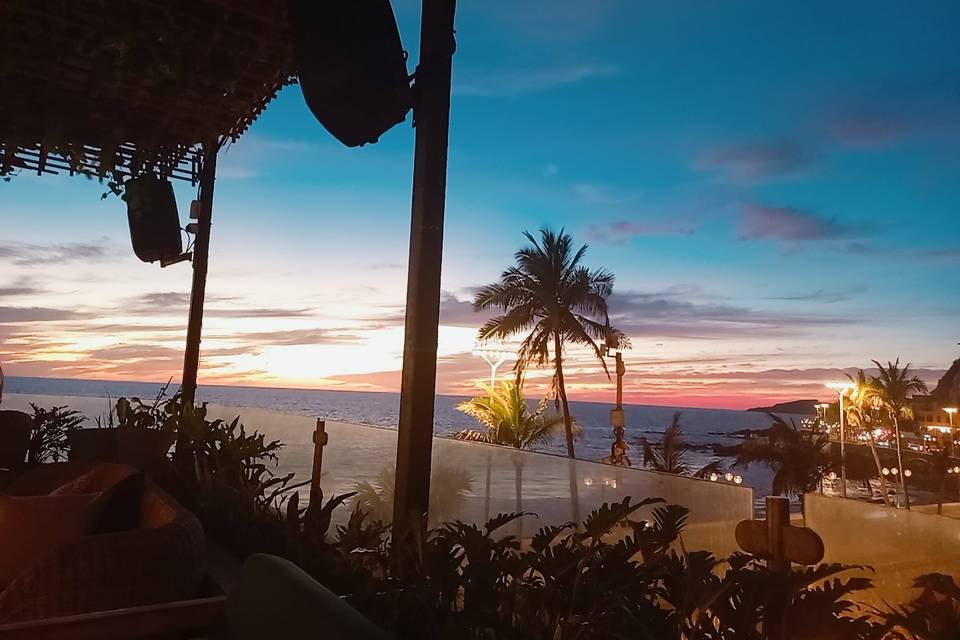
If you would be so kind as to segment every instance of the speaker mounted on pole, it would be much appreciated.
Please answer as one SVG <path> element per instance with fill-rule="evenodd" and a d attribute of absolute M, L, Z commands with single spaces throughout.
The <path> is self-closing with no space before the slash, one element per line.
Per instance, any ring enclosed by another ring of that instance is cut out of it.
<path fill-rule="evenodd" d="M 353 147 L 376 142 L 383 133 L 404 120 L 414 101 L 406 65 L 406 53 L 403 49 L 394 13 L 389 0 L 289 0 L 289 12 L 295 62 L 300 86 L 307 106 L 324 127 L 343 144 Z"/>

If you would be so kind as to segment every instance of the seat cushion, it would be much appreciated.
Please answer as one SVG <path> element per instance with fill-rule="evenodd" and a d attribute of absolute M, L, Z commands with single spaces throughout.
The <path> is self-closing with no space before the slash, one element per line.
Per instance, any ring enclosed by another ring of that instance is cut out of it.
<path fill-rule="evenodd" d="M 20 573 L 42 558 L 63 546 L 80 539 L 91 531 L 101 513 L 105 503 L 105 492 L 83 494 L 23 497 L 0 496 L 0 586 L 6 585 Z"/>

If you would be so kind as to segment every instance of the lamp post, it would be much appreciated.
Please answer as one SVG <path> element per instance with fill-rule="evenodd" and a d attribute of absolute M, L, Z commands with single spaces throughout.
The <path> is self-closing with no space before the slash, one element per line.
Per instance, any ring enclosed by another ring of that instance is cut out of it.
<path fill-rule="evenodd" d="M 623 377 L 625 373 L 625 367 L 619 346 L 609 339 L 605 351 L 605 356 L 615 358 L 616 376 L 616 406 L 611 411 L 611 424 L 613 428 L 614 442 L 611 449 L 611 455 L 609 459 L 612 464 L 622 466 L 630 466 L 630 462 L 626 454 L 628 446 L 625 440 L 625 423 L 623 405 Z"/>
<path fill-rule="evenodd" d="M 844 399 L 847 392 L 855 387 L 854 383 L 846 382 L 832 382 L 825 385 L 826 387 L 837 391 L 839 398 L 839 415 L 840 437 L 840 455 L 841 477 L 841 494 L 843 498 L 847 498 L 847 484 L 845 462 L 845 420 Z"/>
<path fill-rule="evenodd" d="M 818 417 L 820 421 L 820 426 L 821 430 L 825 427 L 826 419 L 826 414 L 828 409 L 830 405 L 827 403 L 820 403 L 816 405 L 818 412 Z"/>
<path fill-rule="evenodd" d="M 949 430 L 950 444 L 949 452 L 951 458 L 956 458 L 954 423 L 954 416 L 958 411 L 957 407 L 944 407 L 943 410 L 948 416 L 950 431 Z M 960 492 L 960 474 L 958 474 L 958 492 Z"/>
<path fill-rule="evenodd" d="M 496 381 L 497 370 L 505 361 L 511 357 L 512 353 L 508 351 L 491 346 L 482 345 L 478 345 L 473 348 L 472 354 L 481 357 L 490 367 L 490 380 L 491 394 L 493 394 Z"/>
<path fill-rule="evenodd" d="M 884 467 L 882 471 L 883 476 L 892 475 L 894 480 L 901 474 L 901 470 L 896 467 L 888 468 Z M 901 485 L 908 478 L 912 477 L 912 471 L 908 468 L 902 470 Z M 897 508 L 900 508 L 900 492 L 898 490 L 896 494 L 897 499 L 896 504 Z"/>

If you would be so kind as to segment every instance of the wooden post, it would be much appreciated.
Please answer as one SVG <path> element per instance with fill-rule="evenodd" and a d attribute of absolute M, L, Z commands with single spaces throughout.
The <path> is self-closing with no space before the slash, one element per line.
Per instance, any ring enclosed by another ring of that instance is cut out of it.
<path fill-rule="evenodd" d="M 405 536 L 425 529 L 429 501 L 440 298 L 440 283 L 445 197 L 452 58 L 455 49 L 454 32 L 455 0 L 422 0 L 420 62 L 416 75 L 414 118 L 416 131 L 410 245 L 408 267 L 404 351 L 401 383 L 394 508 L 394 549 L 400 547 Z"/>
<path fill-rule="evenodd" d="M 791 563 L 787 558 L 784 541 L 784 529 L 790 526 L 789 499 L 785 497 L 775 496 L 766 496 L 766 517 L 769 555 L 768 566 L 772 571 L 784 572 L 789 571 Z"/>
<path fill-rule="evenodd" d="M 317 418 L 315 431 L 313 434 L 314 450 L 312 472 L 310 490 L 310 507 L 321 507 L 322 493 L 320 486 L 320 482 L 322 471 L 322 459 L 323 449 L 329 441 L 328 435 L 325 430 L 325 421 Z"/>
<path fill-rule="evenodd" d="M 184 405 L 191 405 L 195 402 L 200 351 L 201 334 L 207 273 L 217 155 L 218 147 L 214 144 L 204 144 L 199 179 L 199 216 L 193 252 L 193 271 L 182 382 L 182 397 Z"/>

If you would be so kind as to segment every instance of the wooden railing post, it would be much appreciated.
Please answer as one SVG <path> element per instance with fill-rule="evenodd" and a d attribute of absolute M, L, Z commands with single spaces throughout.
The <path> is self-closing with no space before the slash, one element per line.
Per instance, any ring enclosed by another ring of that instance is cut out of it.
<path fill-rule="evenodd" d="M 320 486 L 320 482 L 322 471 L 322 458 L 324 446 L 328 443 L 329 439 L 325 429 L 325 421 L 317 418 L 316 426 L 313 436 L 314 450 L 311 482 L 310 489 L 310 507 L 319 507 L 322 500 L 322 494 Z"/>

